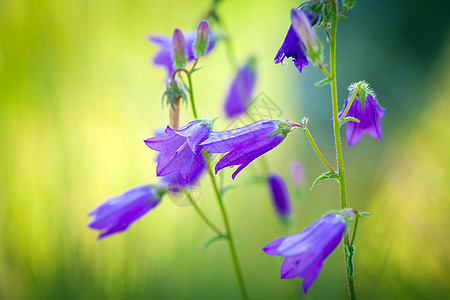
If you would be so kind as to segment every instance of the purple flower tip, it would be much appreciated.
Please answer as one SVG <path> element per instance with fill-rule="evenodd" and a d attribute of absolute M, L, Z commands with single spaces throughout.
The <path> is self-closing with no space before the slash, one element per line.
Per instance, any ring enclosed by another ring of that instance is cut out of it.
<path fill-rule="evenodd" d="M 251 101 L 256 80 L 256 74 L 254 66 L 254 61 L 253 59 L 239 69 L 235 77 L 231 83 L 227 96 L 224 103 L 224 109 L 226 117 L 233 118 L 245 112 L 248 104 Z"/>
<path fill-rule="evenodd" d="M 163 191 L 155 187 L 149 186 L 139 186 L 131 189 L 120 195 L 109 198 L 87 214 L 94 218 L 88 223 L 88 227 L 95 230 L 99 230 L 98 241 L 113 234 L 124 231 L 134 222 L 156 206 L 160 202 Z"/>
<path fill-rule="evenodd" d="M 385 109 L 379 106 L 374 93 L 373 92 L 366 95 L 364 102 L 364 109 L 362 108 L 359 97 L 355 97 L 355 98 L 346 116 L 347 117 L 352 117 L 357 119 L 361 122 L 350 121 L 346 123 L 346 135 L 348 146 L 352 146 L 358 142 L 366 131 L 371 137 L 382 140 L 382 131 L 380 119 L 384 116 Z M 350 94 L 346 100 L 345 107 L 347 106 L 353 90 L 350 90 Z M 345 108 L 339 112 L 339 117 L 344 113 Z"/>
<path fill-rule="evenodd" d="M 198 156 L 202 148 L 201 143 L 207 139 L 210 133 L 210 129 L 211 121 L 207 120 L 197 120 L 191 122 L 177 130 L 173 130 L 168 126 L 165 131 L 164 134 L 150 138 L 144 141 L 148 147 L 156 151 L 160 152 L 157 162 L 157 169 L 156 167 L 157 176 L 165 176 L 178 171 L 179 175 L 186 181 L 198 174 L 198 166 L 202 164 L 202 160 Z"/>
<path fill-rule="evenodd" d="M 207 151 L 211 153 L 228 153 L 220 159 L 215 168 L 216 173 L 223 168 L 240 165 L 232 175 L 233 180 L 238 173 L 255 159 L 260 156 L 271 150 L 283 141 L 287 133 L 279 129 L 287 124 L 274 120 L 260 120 L 244 127 L 220 132 L 216 132 L 212 131 L 210 137 L 200 144 Z"/>
<path fill-rule="evenodd" d="M 274 208 L 279 217 L 284 218 L 289 218 L 291 214 L 291 205 L 289 193 L 286 185 L 282 177 L 275 173 L 270 173 L 267 179 L 269 190 Z"/>
<path fill-rule="evenodd" d="M 282 279 L 291 279 L 296 277 L 303 278 L 303 282 L 302 286 L 305 294 L 317 278 L 321 270 L 324 261 L 337 246 L 342 238 L 346 227 L 345 219 L 341 215 L 335 214 L 330 214 L 319 219 L 299 233 L 297 234 L 276 239 L 264 247 L 263 250 L 267 255 L 284 257 L 280 272 Z"/>

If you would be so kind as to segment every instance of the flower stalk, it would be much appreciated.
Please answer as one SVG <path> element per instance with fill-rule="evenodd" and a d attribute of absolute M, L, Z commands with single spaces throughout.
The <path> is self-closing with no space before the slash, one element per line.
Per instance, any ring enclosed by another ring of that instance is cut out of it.
<path fill-rule="evenodd" d="M 340 176 L 339 184 L 340 188 L 340 198 L 341 208 L 344 209 L 347 207 L 346 192 L 346 186 L 342 146 L 340 132 L 340 126 L 338 116 L 337 82 L 336 80 L 330 81 L 331 89 L 333 121 L 333 126 L 335 142 L 338 167 L 338 171 Z M 331 77 L 336 79 L 336 38 L 338 15 L 338 10 L 337 3 L 333 1 L 334 16 L 332 22 L 330 45 L 330 73 Z M 344 235 L 344 252 L 348 286 L 349 290 L 350 299 L 356 299 L 356 290 L 354 280 L 354 273 L 350 271 L 347 264 L 348 260 L 348 252 L 345 250 L 351 246 L 348 233 Z"/>
<path fill-rule="evenodd" d="M 225 236 L 228 242 L 230 252 L 233 264 L 237 278 L 239 283 L 241 295 L 243 299 L 248 299 L 248 297 L 242 273 L 238 259 L 237 254 L 229 221 L 223 202 L 223 198 L 216 181 L 214 171 L 213 171 L 209 157 L 206 151 L 202 150 L 203 154 L 205 158 L 209 174 L 214 191 L 219 207 L 222 216 L 226 231 Z M 192 111 L 194 118 L 198 118 L 197 112 L 194 99 L 192 81 L 191 77 L 192 71 L 188 72 L 186 69 L 181 69 L 186 73 L 188 81 L 188 85 L 190 102 Z"/>

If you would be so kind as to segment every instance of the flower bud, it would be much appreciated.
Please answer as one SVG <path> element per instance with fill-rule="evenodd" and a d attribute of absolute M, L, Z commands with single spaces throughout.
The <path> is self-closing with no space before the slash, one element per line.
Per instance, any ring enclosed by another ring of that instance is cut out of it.
<path fill-rule="evenodd" d="M 185 47 L 185 43 L 183 34 L 180 29 L 175 29 L 173 36 L 173 56 L 174 60 L 175 68 L 183 68 L 186 62 Z"/>
<path fill-rule="evenodd" d="M 208 42 L 208 36 L 209 26 L 207 20 L 202 20 L 197 29 L 197 37 L 194 46 L 194 53 L 197 58 L 200 58 L 204 56 Z"/>
<path fill-rule="evenodd" d="M 285 183 L 282 177 L 275 173 L 270 173 L 267 179 L 269 190 L 274 208 L 277 214 L 281 218 L 289 218 L 291 214 L 291 204 L 289 194 Z"/>
<path fill-rule="evenodd" d="M 295 31 L 303 44 L 306 48 L 308 53 L 307 53 L 312 59 L 317 61 L 321 61 L 321 48 L 317 40 L 309 19 L 305 12 L 295 9 L 291 9 L 291 19 L 292 25 Z"/>

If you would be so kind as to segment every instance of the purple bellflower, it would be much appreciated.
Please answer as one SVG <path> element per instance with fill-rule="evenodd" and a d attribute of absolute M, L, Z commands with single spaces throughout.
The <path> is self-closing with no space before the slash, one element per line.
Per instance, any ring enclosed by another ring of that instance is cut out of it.
<path fill-rule="evenodd" d="M 309 64 L 307 57 L 305 53 L 305 49 L 292 25 L 289 28 L 283 43 L 278 51 L 274 60 L 275 63 L 285 65 L 284 58 L 293 58 L 294 65 L 295 65 L 301 74 L 303 68 Z M 318 17 L 313 19 L 314 16 L 312 12 L 308 11 L 305 13 L 311 23 L 311 26 L 313 26 L 318 22 Z"/>
<path fill-rule="evenodd" d="M 245 112 L 245 111 L 250 100 L 251 101 L 256 80 L 255 63 L 254 59 L 251 59 L 250 61 L 239 69 L 237 74 L 231 83 L 227 96 L 224 103 L 224 108 L 225 114 L 227 118 L 233 118 Z"/>
<path fill-rule="evenodd" d="M 178 170 L 167 175 L 160 177 L 160 183 L 167 188 L 170 192 L 180 192 L 180 189 L 185 188 L 189 188 L 195 185 L 196 183 L 201 177 L 206 169 L 206 162 L 202 152 L 199 152 L 194 158 L 191 165 L 189 175 L 185 178 L 183 178 Z M 155 136 L 161 136 L 165 134 L 164 129 L 160 128 L 155 131 Z M 155 158 L 156 163 L 158 164 L 161 157 L 161 152 L 158 152 Z"/>
<path fill-rule="evenodd" d="M 148 38 L 149 41 L 159 46 L 160 48 L 158 52 L 154 55 L 152 60 L 155 65 L 164 67 L 167 71 L 167 77 L 170 77 L 175 69 L 173 53 L 174 51 L 173 37 L 171 36 L 150 35 Z M 191 31 L 184 34 L 184 46 L 186 59 L 186 63 L 192 62 L 195 58 L 194 48 L 194 44 L 197 38 L 197 30 Z M 207 36 L 207 44 L 205 48 L 205 55 L 213 49 L 215 45 L 215 37 L 213 33 L 209 29 Z"/>
<path fill-rule="evenodd" d="M 274 208 L 278 216 L 283 219 L 288 219 L 291 215 L 292 210 L 291 203 L 289 193 L 286 185 L 282 177 L 275 173 L 269 174 L 267 179 L 269 190 Z"/>
<path fill-rule="evenodd" d="M 348 146 L 352 146 L 358 142 L 366 131 L 371 137 L 382 140 L 382 131 L 380 119 L 384 116 L 385 109 L 379 106 L 375 95 L 368 87 L 366 83 L 362 88 L 367 89 L 368 93 L 363 93 L 363 97 L 365 96 L 363 109 L 361 105 L 360 99 L 356 96 L 353 102 L 345 117 L 352 117 L 357 119 L 361 122 L 349 121 L 346 124 L 346 135 Z M 345 104 L 345 108 L 339 112 L 339 117 L 341 117 L 344 111 L 347 106 L 355 85 L 351 85 L 349 88 L 350 92 Z"/>
<path fill-rule="evenodd" d="M 182 177 L 180 172 L 176 171 L 165 176 L 161 177 L 160 182 L 164 185 L 172 192 L 179 192 L 181 188 L 188 188 L 194 186 L 198 181 L 204 173 L 206 169 L 206 162 L 202 152 L 199 152 L 194 158 L 192 162 L 188 176 L 185 178 Z M 158 154 L 158 159 L 160 156 Z"/>
<path fill-rule="evenodd" d="M 321 270 L 324 261 L 337 246 L 342 238 L 346 227 L 346 223 L 343 216 L 336 214 L 330 214 L 321 218 L 297 234 L 276 239 L 264 247 L 263 250 L 267 255 L 284 257 L 280 272 L 282 279 L 291 279 L 296 277 L 303 278 L 303 282 L 302 286 L 306 295 L 309 288 L 317 278 Z"/>
<path fill-rule="evenodd" d="M 198 158 L 202 147 L 200 143 L 206 140 L 210 133 L 210 127 L 211 121 L 207 120 L 195 120 L 182 127 L 178 130 L 173 130 L 168 126 L 165 130 L 164 134 L 150 138 L 144 141 L 148 147 L 156 151 L 160 152 L 157 161 L 157 166 L 156 170 L 157 176 L 165 176 L 175 172 L 179 173 L 182 179 L 188 182 L 196 176 L 198 167 L 202 160 Z"/>
<path fill-rule="evenodd" d="M 110 235 L 124 231 L 134 222 L 160 203 L 161 197 L 164 192 L 162 189 L 152 186 L 139 186 L 131 189 L 120 195 L 112 197 L 106 200 L 90 212 L 89 211 L 88 216 L 95 217 L 88 223 L 88 227 L 95 230 L 99 230 L 98 241 Z"/>
<path fill-rule="evenodd" d="M 215 173 L 224 168 L 239 165 L 236 171 L 232 175 L 233 180 L 238 173 L 255 159 L 260 156 L 271 150 L 281 143 L 287 135 L 287 133 L 291 131 L 291 127 L 286 123 L 278 120 L 260 120 L 244 127 L 220 132 L 216 132 L 212 131 L 210 137 L 200 144 L 207 151 L 211 153 L 228 153 L 218 161 L 215 167 Z"/>

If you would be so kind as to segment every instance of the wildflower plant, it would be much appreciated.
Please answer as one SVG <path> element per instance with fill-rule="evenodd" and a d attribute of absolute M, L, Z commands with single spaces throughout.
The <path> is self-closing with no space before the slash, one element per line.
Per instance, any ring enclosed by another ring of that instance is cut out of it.
<path fill-rule="evenodd" d="M 225 117 L 245 115 L 247 105 L 251 100 L 257 76 L 254 58 L 238 67 L 237 58 L 233 53 L 231 40 L 216 9 L 219 1 L 214 1 L 204 20 L 199 23 L 197 30 L 184 34 L 180 29 L 175 29 L 172 36 L 150 36 L 149 40 L 161 47 L 153 58 L 154 66 L 162 66 L 167 70 L 166 88 L 162 98 L 167 100 L 169 115 L 165 131 L 143 141 L 156 155 L 156 175 L 159 183 L 133 188 L 121 195 L 108 199 L 88 214 L 94 218 L 87 226 L 100 232 L 99 239 L 126 230 L 131 224 L 151 210 L 160 202 L 165 194 L 175 191 L 183 191 L 199 216 L 214 233 L 213 237 L 206 241 L 203 248 L 218 240 L 227 240 L 233 266 L 243 300 L 248 296 L 227 211 L 224 204 L 227 188 L 218 182 L 216 175 L 224 168 L 236 166 L 232 179 L 245 170 L 247 166 L 257 160 L 266 165 L 263 177 L 275 211 L 280 219 L 291 219 L 295 213 L 285 181 L 280 175 L 270 170 L 263 156 L 273 150 L 297 129 L 305 134 L 314 152 L 323 164 L 325 171 L 312 183 L 311 190 L 324 180 L 333 178 L 339 186 L 339 205 L 297 234 L 278 238 L 267 244 L 262 250 L 269 256 L 280 256 L 284 258 L 280 273 L 282 279 L 302 278 L 303 292 L 307 292 L 319 275 L 326 259 L 343 240 L 347 280 L 350 298 L 356 299 L 353 258 L 355 253 L 354 245 L 359 217 L 369 214 L 348 207 L 340 126 L 345 125 L 348 146 L 356 145 L 366 131 L 373 138 L 381 139 L 381 119 L 386 111 L 378 103 L 375 94 L 365 81 L 357 82 L 349 86 L 349 93 L 342 111 L 338 111 L 338 101 L 336 67 L 336 36 L 338 20 L 347 14 L 354 5 L 354 1 L 312 0 L 301 4 L 290 12 L 290 26 L 284 40 L 275 57 L 275 63 L 284 63 L 284 59 L 292 57 L 296 68 L 301 72 L 304 67 L 310 64 L 319 68 L 326 77 L 317 86 L 330 85 L 332 111 L 331 118 L 337 159 L 336 164 L 329 163 L 320 150 L 308 127 L 308 117 L 296 121 L 272 119 L 255 120 L 244 126 L 229 130 L 217 129 L 213 120 L 199 119 L 194 94 L 193 74 L 205 56 L 220 42 L 225 43 L 233 67 L 237 69 L 237 74 L 232 81 L 223 106 Z M 223 229 L 216 225 L 212 218 L 206 215 L 193 199 L 189 189 L 207 173 L 210 180 L 223 222 Z M 185 99 L 192 111 L 192 120 L 187 124 L 179 126 L 180 99 Z M 314 32 L 314 28 L 324 28 L 329 46 L 329 60 L 324 64 L 323 45 Z M 297 162 L 291 168 L 291 179 L 297 188 L 303 183 L 303 167 Z M 212 154 L 221 156 L 214 165 L 211 159 Z M 221 28 L 222 36 L 214 32 L 211 28 Z M 207 116 L 212 119 L 217 116 Z"/>

